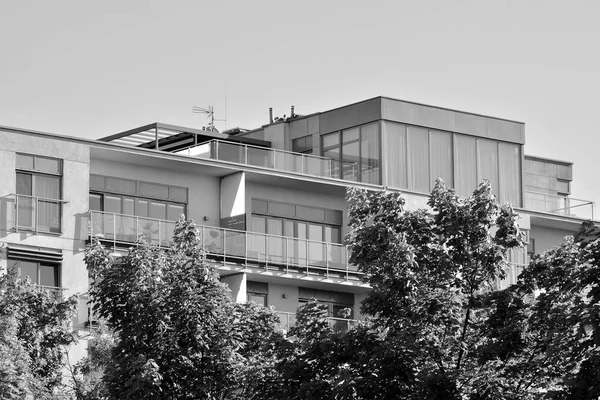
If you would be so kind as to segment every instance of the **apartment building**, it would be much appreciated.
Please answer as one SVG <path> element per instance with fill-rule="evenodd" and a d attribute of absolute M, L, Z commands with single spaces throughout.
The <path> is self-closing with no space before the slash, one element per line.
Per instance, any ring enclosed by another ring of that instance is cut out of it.
<path fill-rule="evenodd" d="M 345 329 L 360 317 L 360 304 L 370 289 L 354 266 L 350 265 L 343 239 L 347 229 L 346 187 L 399 190 L 404 194 L 408 208 L 426 207 L 427 196 L 437 176 L 463 196 L 470 195 L 482 179 L 490 179 L 499 202 L 510 202 L 521 215 L 520 226 L 527 234 L 528 248 L 510 253 L 512 266 L 501 286 L 514 281 L 531 254 L 558 245 L 564 236 L 575 233 L 582 221 L 594 218 L 593 203 L 570 198 L 572 163 L 524 155 L 525 131 L 524 123 L 382 97 L 378 97 L 338 108 L 304 116 L 294 114 L 284 119 L 269 119 L 267 124 L 254 130 L 233 129 L 222 133 L 156 123 L 98 139 L 92 140 L 0 126 L 0 271 L 14 270 L 44 288 L 66 295 L 80 294 L 80 308 L 73 326 L 84 331 L 91 322 L 87 304 L 88 274 L 82 258 L 90 237 L 97 237 L 117 253 L 125 251 L 141 235 L 149 244 L 168 245 L 178 215 L 184 214 L 199 224 L 205 249 L 237 301 L 251 301 L 276 307 L 286 328 L 293 323 L 297 307 L 312 297 L 328 305 L 333 327 Z M 354 311 L 348 320 L 337 318 L 339 310 L 348 307 Z"/>

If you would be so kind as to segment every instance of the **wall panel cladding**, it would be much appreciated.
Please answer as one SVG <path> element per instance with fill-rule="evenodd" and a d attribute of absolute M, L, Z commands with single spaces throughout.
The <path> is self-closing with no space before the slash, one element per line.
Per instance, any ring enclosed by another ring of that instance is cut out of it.
<path fill-rule="evenodd" d="M 548 160 L 536 158 L 529 156 L 525 156 L 524 165 L 524 182 L 526 190 L 534 192 L 553 194 L 570 194 L 570 183 L 572 179 L 572 165 L 568 163 L 555 160 Z"/>
<path fill-rule="evenodd" d="M 420 126 L 485 138 L 489 138 L 520 144 L 525 144 L 524 131 L 524 124 L 517 122 L 462 112 L 386 98 L 382 98 L 381 111 L 381 118 L 385 120 Z"/>

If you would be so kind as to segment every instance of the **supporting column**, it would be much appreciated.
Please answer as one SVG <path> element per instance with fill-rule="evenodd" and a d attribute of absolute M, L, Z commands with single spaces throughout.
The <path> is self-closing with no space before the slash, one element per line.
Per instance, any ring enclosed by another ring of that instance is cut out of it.
<path fill-rule="evenodd" d="M 236 303 L 245 302 L 247 298 L 247 278 L 245 273 L 237 273 L 237 274 L 222 276 L 221 278 L 221 282 L 226 283 L 231 291 L 232 298 Z"/>
<path fill-rule="evenodd" d="M 246 230 L 245 215 L 246 211 L 245 196 L 245 172 L 239 172 L 221 178 L 220 185 L 220 209 L 221 227 L 245 231 Z"/>

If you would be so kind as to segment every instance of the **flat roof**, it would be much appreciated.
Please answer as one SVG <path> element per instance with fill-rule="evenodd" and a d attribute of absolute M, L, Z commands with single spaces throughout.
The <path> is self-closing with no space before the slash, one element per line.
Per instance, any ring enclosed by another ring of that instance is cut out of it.
<path fill-rule="evenodd" d="M 172 152 L 196 145 L 211 140 L 216 139 L 265 147 L 271 147 L 271 143 L 267 141 L 229 134 L 221 133 L 209 130 L 201 130 L 156 122 L 153 123 L 98 139 L 98 141 L 114 143 L 127 146 L 153 149 Z"/>

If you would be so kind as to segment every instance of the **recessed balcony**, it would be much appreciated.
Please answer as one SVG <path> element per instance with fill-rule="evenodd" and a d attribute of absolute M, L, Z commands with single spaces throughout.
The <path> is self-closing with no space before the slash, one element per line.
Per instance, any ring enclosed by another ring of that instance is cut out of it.
<path fill-rule="evenodd" d="M 339 178 L 344 175 L 344 180 L 358 181 L 357 163 L 340 161 L 308 154 L 297 153 L 276 149 L 218 140 L 212 140 L 202 144 L 178 151 L 175 153 L 198 158 L 207 158 L 281 171 L 327 178 Z M 340 176 L 340 171 L 344 172 Z"/>
<path fill-rule="evenodd" d="M 227 264 L 239 265 L 267 270 L 274 270 L 310 276 L 321 276 L 349 280 L 359 280 L 361 275 L 355 266 L 348 264 L 349 255 L 345 246 L 340 244 L 316 241 L 208 226 L 197 225 L 203 247 L 209 259 Z M 171 221 L 96 211 L 90 211 L 90 237 L 95 237 L 113 248 L 126 247 L 136 242 L 138 238 L 147 243 L 166 247 L 170 244 L 176 222 Z"/>

